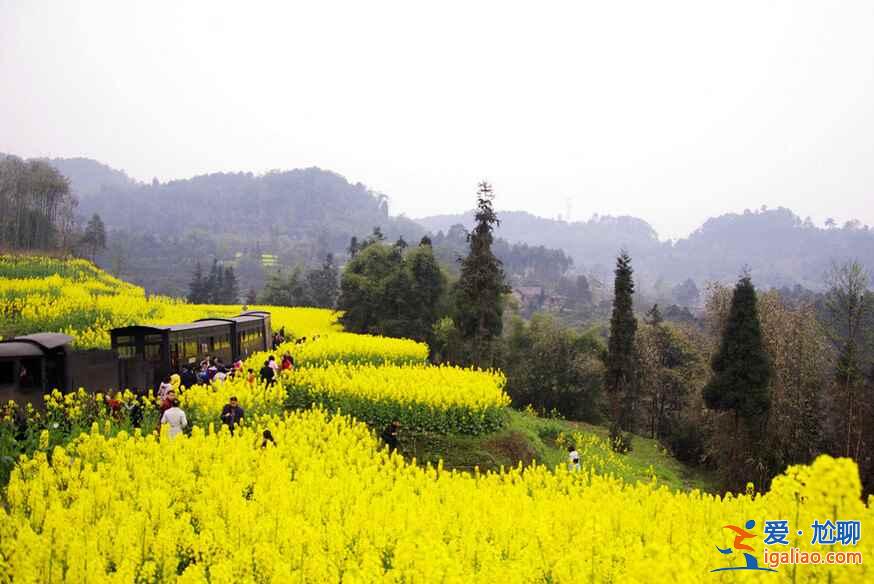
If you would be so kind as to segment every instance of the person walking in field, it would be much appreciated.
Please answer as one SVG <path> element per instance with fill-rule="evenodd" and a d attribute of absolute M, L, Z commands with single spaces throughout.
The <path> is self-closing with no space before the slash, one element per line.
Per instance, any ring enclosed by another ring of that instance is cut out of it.
<path fill-rule="evenodd" d="M 188 425 L 188 421 L 184 412 L 179 406 L 179 400 L 173 399 L 171 403 L 171 407 L 164 412 L 161 418 L 161 424 L 168 424 L 168 435 L 171 439 L 180 434 Z"/>
<path fill-rule="evenodd" d="M 192 366 L 188 365 L 183 370 L 181 377 L 181 386 L 186 388 L 190 388 L 198 384 L 198 379 L 197 375 L 194 371 Z"/>
<path fill-rule="evenodd" d="M 237 397 L 233 396 L 229 398 L 229 403 L 224 406 L 221 415 L 222 422 L 227 425 L 232 435 L 236 425 L 244 418 L 244 411 L 238 402 Z"/>
<path fill-rule="evenodd" d="M 175 392 L 171 388 L 160 402 L 159 411 L 163 414 L 164 412 L 172 407 L 172 403 L 177 397 Z"/>
<path fill-rule="evenodd" d="M 281 367 L 281 371 L 283 374 L 292 373 L 294 366 L 294 362 L 292 357 L 289 353 L 285 353 L 282 358 Z"/>
<path fill-rule="evenodd" d="M 568 448 L 568 460 L 569 458 L 568 466 L 568 470 L 573 471 L 579 471 L 581 467 L 579 454 L 574 446 L 570 445 Z"/>
<path fill-rule="evenodd" d="M 390 454 L 396 451 L 398 443 L 398 437 L 400 426 L 399 420 L 394 420 L 384 429 L 381 435 L 382 440 L 388 447 Z"/>
<path fill-rule="evenodd" d="M 262 441 L 261 448 L 265 450 L 270 442 L 275 448 L 276 443 L 271 431 L 268 429 L 264 429 L 262 436 Z"/>
<path fill-rule="evenodd" d="M 268 387 L 272 386 L 275 382 L 275 371 L 270 365 L 270 361 L 265 361 L 265 362 L 259 373 L 261 381 L 265 383 Z"/>
<path fill-rule="evenodd" d="M 170 391 L 175 391 L 177 388 L 173 386 L 170 376 L 165 376 L 162 382 L 159 386 L 157 395 L 160 400 L 164 400 L 167 396 Z"/>

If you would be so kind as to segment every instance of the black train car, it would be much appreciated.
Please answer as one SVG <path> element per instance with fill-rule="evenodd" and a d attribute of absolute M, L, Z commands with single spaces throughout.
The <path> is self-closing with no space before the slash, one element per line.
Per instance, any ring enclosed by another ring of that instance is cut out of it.
<path fill-rule="evenodd" d="M 72 337 L 59 333 L 37 333 L 0 341 L 0 400 L 4 403 L 8 400 L 13 399 L 18 402 L 29 402 L 39 405 L 43 403 L 42 395 L 56 388 L 64 390 L 70 386 L 70 373 L 68 365 L 68 359 Z"/>
<path fill-rule="evenodd" d="M 265 343 L 264 350 L 269 350 L 272 346 L 271 312 L 265 311 L 259 311 L 247 311 L 240 314 L 239 317 L 250 316 L 260 318 L 263 322 L 263 327 Z"/>
<path fill-rule="evenodd" d="M 234 360 L 246 358 L 253 353 L 259 351 L 265 351 L 269 348 L 270 340 L 269 323 L 270 313 L 264 312 L 245 313 L 235 317 L 225 318 L 202 319 L 195 322 L 203 322 L 211 320 L 218 320 L 228 323 L 230 327 L 231 348 Z"/>
<path fill-rule="evenodd" d="M 215 318 L 186 324 L 161 326 L 134 325 L 110 330 L 111 346 L 119 361 L 119 388 L 141 389 L 156 388 L 164 377 L 190 363 L 197 363 L 207 356 L 220 357 L 225 363 L 230 363 L 234 357 L 231 340 L 231 324 Z"/>
<path fill-rule="evenodd" d="M 218 357 L 229 366 L 237 358 L 244 358 L 254 352 L 267 350 L 271 345 L 270 312 L 254 311 L 230 318 L 209 318 L 186 324 L 161 326 L 136 325 L 110 330 L 112 349 L 118 359 L 118 388 L 145 389 L 157 387 L 165 376 L 178 371 L 187 364 L 197 364 L 207 356 Z"/>

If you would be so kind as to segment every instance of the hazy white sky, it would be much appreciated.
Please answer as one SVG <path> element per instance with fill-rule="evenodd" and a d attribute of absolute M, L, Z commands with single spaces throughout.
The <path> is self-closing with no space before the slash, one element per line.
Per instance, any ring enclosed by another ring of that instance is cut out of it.
<path fill-rule="evenodd" d="M 685 235 L 709 216 L 767 205 L 788 207 L 820 223 L 828 216 L 874 224 L 874 8 L 872 0 L 669 2 L 415 2 L 169 2 L 0 0 L 0 150 L 26 156 L 90 156 L 142 179 L 172 179 L 210 172 L 320 166 L 390 195 L 392 211 L 415 216 L 470 209 L 477 180 L 485 176 L 495 184 L 498 207 L 555 217 L 572 201 L 572 220 L 600 214 L 631 214 L 649 220 L 664 238 Z"/>

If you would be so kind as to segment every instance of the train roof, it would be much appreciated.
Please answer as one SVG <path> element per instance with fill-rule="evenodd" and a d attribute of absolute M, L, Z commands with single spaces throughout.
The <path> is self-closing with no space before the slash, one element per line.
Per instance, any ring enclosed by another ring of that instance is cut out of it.
<path fill-rule="evenodd" d="M 169 325 L 130 325 L 126 327 L 120 327 L 111 330 L 111 334 L 134 332 L 140 330 L 159 332 L 177 332 L 207 328 L 226 325 L 228 321 L 217 319 L 206 319 L 189 323 Z"/>
<path fill-rule="evenodd" d="M 67 345 L 73 341 L 73 337 L 60 333 L 36 333 L 34 334 L 21 336 L 10 339 L 0 341 L 0 357 L 41 357 L 48 351 Z"/>
<path fill-rule="evenodd" d="M 218 317 L 210 319 L 199 319 L 194 322 L 201 322 L 211 320 L 216 320 L 224 322 L 244 323 L 249 322 L 262 322 L 264 317 L 252 315 L 240 315 L 235 317 Z"/>

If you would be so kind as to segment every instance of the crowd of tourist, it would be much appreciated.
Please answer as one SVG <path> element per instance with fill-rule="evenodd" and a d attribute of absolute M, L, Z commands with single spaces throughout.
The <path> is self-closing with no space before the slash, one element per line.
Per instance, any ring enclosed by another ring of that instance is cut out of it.
<path fill-rule="evenodd" d="M 242 376 L 250 386 L 259 382 L 268 387 L 275 385 L 282 377 L 291 375 L 295 367 L 295 361 L 291 353 L 286 350 L 278 361 L 274 355 L 270 355 L 257 373 L 251 368 L 244 369 L 244 363 L 240 359 L 226 365 L 220 357 L 207 356 L 198 364 L 186 364 L 180 370 L 164 377 L 157 390 L 157 399 L 159 414 L 158 431 L 166 424 L 169 438 L 173 438 L 184 432 L 189 425 L 188 417 L 180 406 L 179 391 L 199 385 L 215 386 Z M 120 419 L 123 414 L 123 408 L 129 408 L 128 417 L 134 427 L 140 427 L 143 417 L 140 401 L 136 400 L 125 406 L 115 391 L 105 397 L 106 404 L 113 416 Z M 243 422 L 246 413 L 236 396 L 231 396 L 221 411 L 220 420 L 232 434 L 237 426 Z M 392 453 L 397 449 L 400 424 L 395 419 L 381 432 L 380 437 Z M 271 432 L 265 429 L 262 436 L 261 448 L 276 444 Z M 286 342 L 283 332 L 277 332 L 271 337 L 274 350 Z M 296 340 L 296 345 L 307 341 L 306 336 Z"/>

